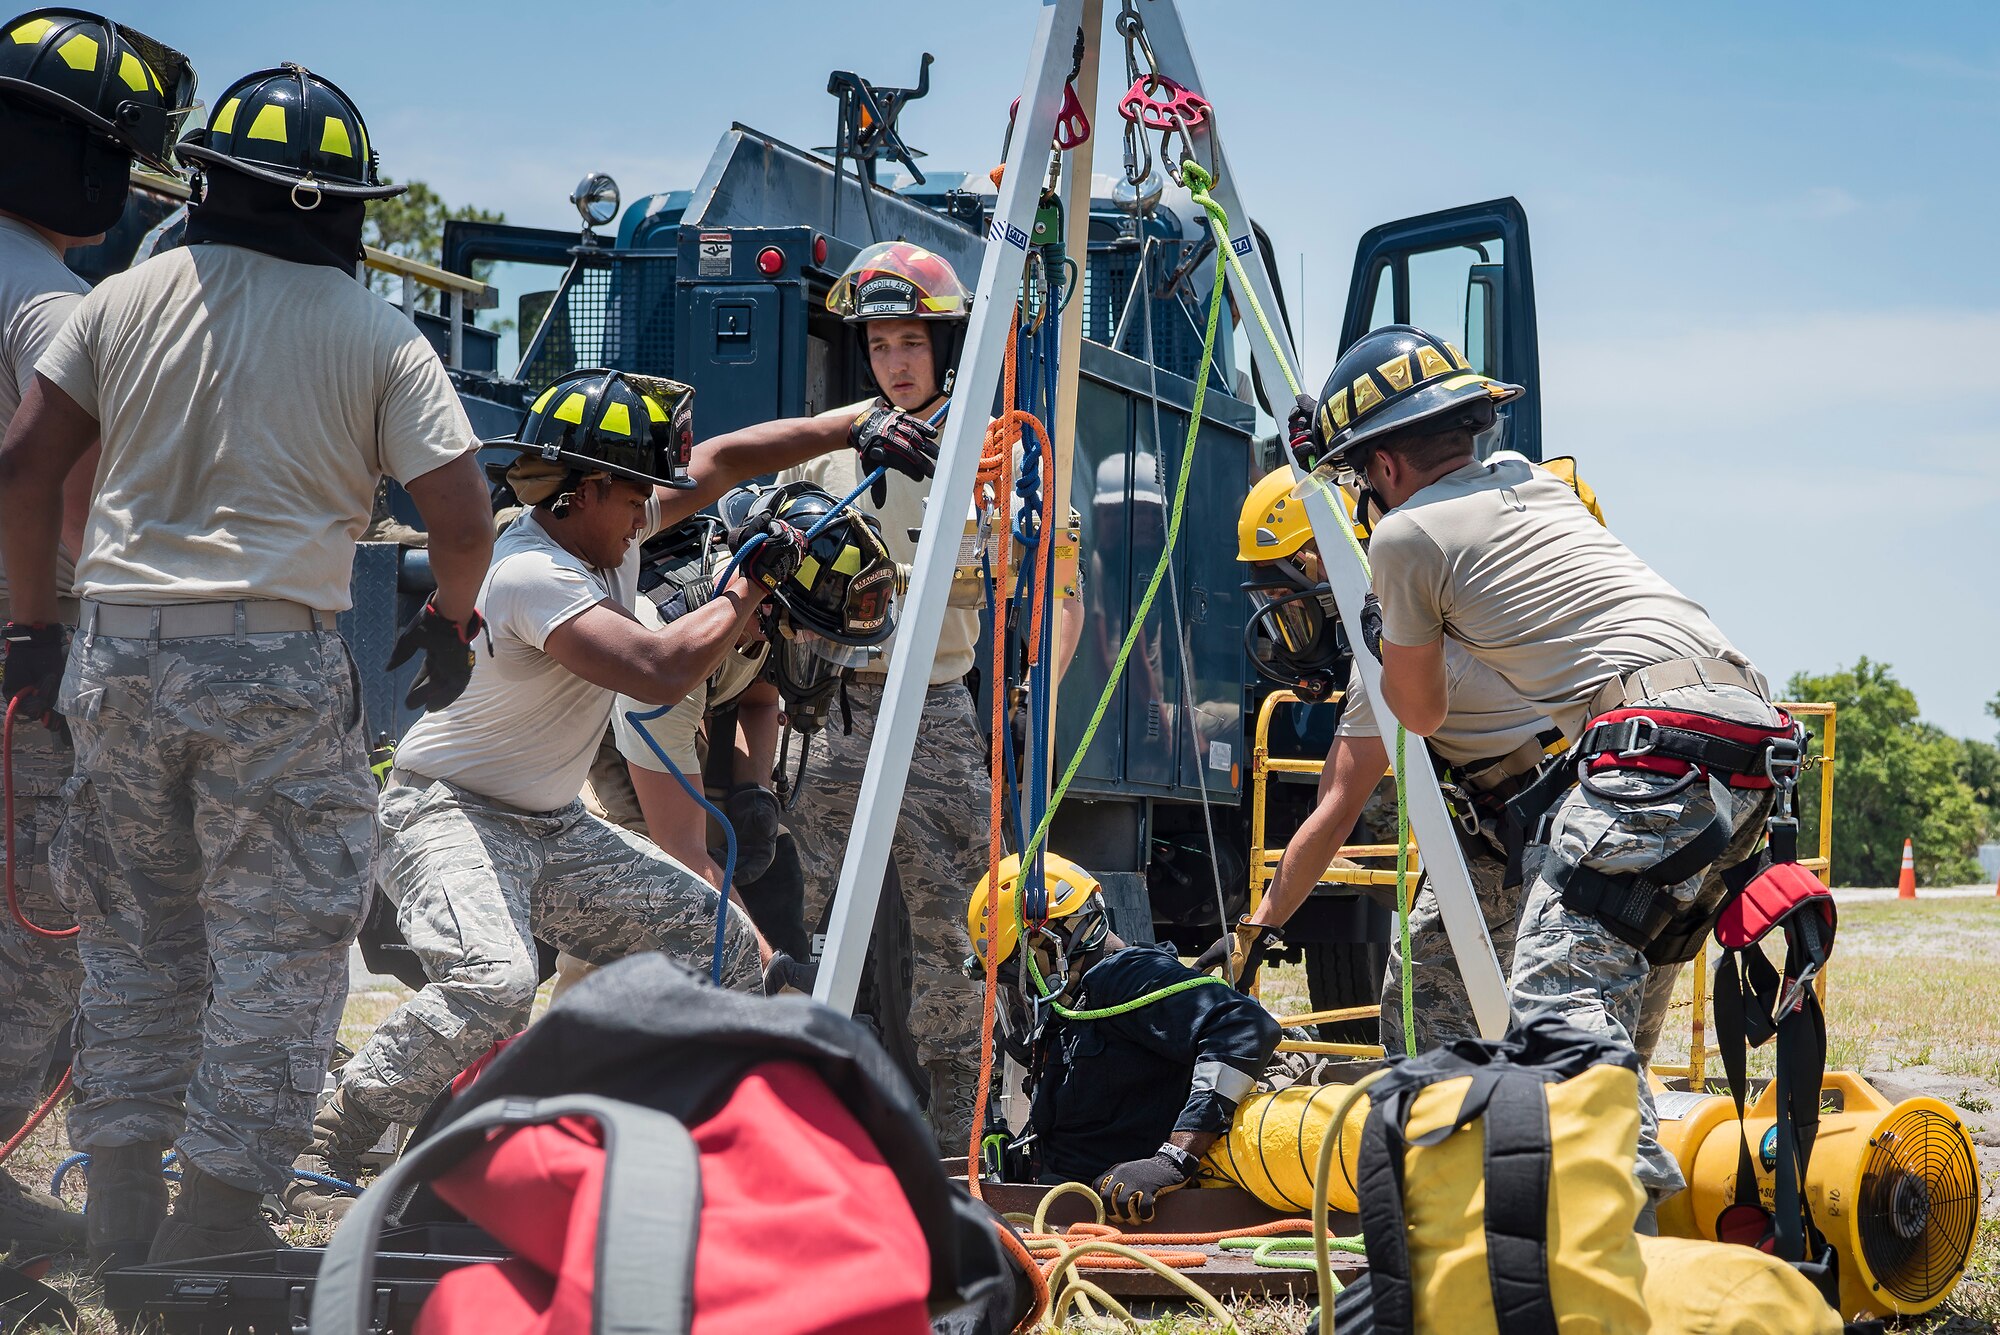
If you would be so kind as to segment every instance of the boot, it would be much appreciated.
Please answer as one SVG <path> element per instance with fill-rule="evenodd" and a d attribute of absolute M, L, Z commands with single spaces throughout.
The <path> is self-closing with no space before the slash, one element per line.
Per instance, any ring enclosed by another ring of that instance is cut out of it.
<path fill-rule="evenodd" d="M 0 1170 L 0 1253 L 14 1252 L 24 1256 L 49 1256 L 82 1252 L 85 1246 L 86 1228 L 84 1216 L 67 1208 L 58 1198 L 24 1185 L 4 1170 Z"/>
<path fill-rule="evenodd" d="M 211 1175 L 184 1159 L 181 1187 L 173 1211 L 155 1237 L 148 1259 L 151 1264 L 286 1248 L 262 1213 L 262 1192 L 237 1187 Z"/>
<path fill-rule="evenodd" d="M 390 1123 L 363 1108 L 338 1087 L 321 1102 L 314 1121 L 313 1141 L 296 1162 L 295 1168 L 359 1187 L 363 1170 L 362 1156 L 378 1142 Z M 357 1197 L 336 1187 L 302 1178 L 289 1183 L 280 1196 L 287 1210 L 295 1215 L 341 1219 Z"/>
<path fill-rule="evenodd" d="M 101 1272 L 143 1264 L 168 1211 L 168 1188 L 160 1167 L 168 1148 L 165 1142 L 150 1141 L 120 1146 L 90 1147 L 86 1217 L 88 1255 L 94 1270 Z"/>

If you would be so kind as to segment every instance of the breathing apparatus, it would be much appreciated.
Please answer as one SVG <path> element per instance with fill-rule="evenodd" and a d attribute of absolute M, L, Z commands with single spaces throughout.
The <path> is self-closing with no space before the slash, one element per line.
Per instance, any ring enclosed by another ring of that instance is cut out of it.
<path fill-rule="evenodd" d="M 1290 470 L 1277 469 L 1258 482 L 1246 498 L 1239 516 L 1237 560 L 1249 566 L 1250 576 L 1241 586 L 1250 596 L 1253 611 L 1245 626 L 1244 641 L 1249 660 L 1260 674 L 1295 691 L 1301 698 L 1315 703 L 1327 699 L 1342 679 L 1340 665 L 1351 656 L 1350 645 L 1337 613 L 1302 500 L 1293 495 Z"/>
<path fill-rule="evenodd" d="M 1098 960 L 1110 936 L 1110 921 L 1100 882 L 1092 875 L 1059 854 L 1042 853 L 1040 878 L 1023 874 L 1019 855 L 1008 855 L 998 866 L 998 896 L 991 892 L 992 875 L 982 877 L 969 901 L 967 923 L 974 950 L 961 967 L 968 978 L 983 979 L 988 945 L 988 901 L 993 900 L 992 946 L 1001 981 L 1027 1004 L 1026 1019 L 1002 1009 L 1003 1026 L 1013 1042 L 1031 1045 L 1043 1028 L 1053 1004 L 1073 995 L 1085 971 Z M 1032 969 L 1041 987 L 1029 986 L 1022 975 L 1022 953 L 1033 953 Z M 1025 938 L 1028 952 L 1016 950 Z"/>

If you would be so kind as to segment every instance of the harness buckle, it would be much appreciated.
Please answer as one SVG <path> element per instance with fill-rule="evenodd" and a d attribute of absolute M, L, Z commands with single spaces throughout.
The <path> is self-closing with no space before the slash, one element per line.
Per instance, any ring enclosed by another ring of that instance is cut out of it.
<path fill-rule="evenodd" d="M 1589 730 L 1599 734 L 1594 737 L 1594 753 L 1585 759 L 1595 759 L 1600 755 L 1615 755 L 1621 759 L 1627 755 L 1648 755 L 1660 742 L 1660 723 L 1641 713 L 1613 723 L 1603 723 Z"/>
<path fill-rule="evenodd" d="M 1818 961 L 1811 961 L 1804 967 L 1796 978 L 1787 980 L 1787 985 L 1781 993 L 1772 1014 L 1772 1021 L 1774 1026 L 1796 1007 L 1821 970 L 1822 964 Z"/>
<path fill-rule="evenodd" d="M 1795 783 L 1804 763 L 1804 749 L 1796 736 L 1771 738 L 1765 748 L 1763 762 L 1764 773 L 1775 787 L 1787 787 Z"/>

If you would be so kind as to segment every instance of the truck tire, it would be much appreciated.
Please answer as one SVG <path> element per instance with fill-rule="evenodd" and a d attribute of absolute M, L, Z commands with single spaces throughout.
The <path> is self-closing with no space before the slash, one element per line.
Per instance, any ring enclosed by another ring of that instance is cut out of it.
<path fill-rule="evenodd" d="M 1303 944 L 1311 1008 L 1317 1011 L 1378 1004 L 1388 957 L 1387 943 L 1332 942 Z M 1317 1025 L 1321 1041 L 1348 1043 L 1376 1043 L 1380 1041 L 1378 1021 L 1366 1019 Z"/>

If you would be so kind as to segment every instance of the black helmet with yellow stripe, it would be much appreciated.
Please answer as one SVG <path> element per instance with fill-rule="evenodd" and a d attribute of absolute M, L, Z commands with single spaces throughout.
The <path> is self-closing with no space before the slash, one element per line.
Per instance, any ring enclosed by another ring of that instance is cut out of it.
<path fill-rule="evenodd" d="M 635 482 L 686 490 L 697 485 L 687 472 L 692 450 L 692 388 L 679 382 L 608 369 L 586 369 L 571 372 L 546 387 L 534 401 L 516 437 L 482 442 L 488 446 L 512 448 L 526 457 L 585 475 L 605 474 Z"/>
<path fill-rule="evenodd" d="M 377 172 L 377 158 L 357 105 L 331 81 L 294 63 L 245 75 L 224 91 L 207 126 L 188 135 L 178 149 L 183 158 L 228 168 L 266 182 L 291 188 L 294 205 L 310 211 L 322 197 L 368 200 L 400 195 L 407 187 L 384 183 Z"/>
<path fill-rule="evenodd" d="M 1479 431 L 1492 424 L 1494 408 L 1523 394 L 1524 388 L 1491 379 L 1472 370 L 1463 355 L 1449 343 L 1410 325 L 1387 325 L 1365 334 L 1342 355 L 1325 384 L 1312 431 L 1320 460 L 1347 472 L 1358 472 L 1383 438 L 1412 429 L 1427 433 L 1463 425 Z"/>
<path fill-rule="evenodd" d="M 0 27 L 0 103 L 28 105 L 84 126 L 122 151 L 163 172 L 173 173 L 172 153 L 184 119 L 195 106 L 196 75 L 186 56 L 145 35 L 93 12 L 60 7 L 31 10 Z"/>
<path fill-rule="evenodd" d="M 772 591 L 772 597 L 795 627 L 848 647 L 878 646 L 893 633 L 892 598 L 899 578 L 895 560 L 884 544 L 877 520 L 852 508 L 837 509 L 838 502 L 828 491 L 810 482 L 798 481 L 765 490 L 739 488 L 718 501 L 717 511 L 733 532 L 761 513 L 770 513 L 807 537 L 805 555 L 794 575 Z"/>
<path fill-rule="evenodd" d="M 183 120 L 194 107 L 195 74 L 185 57 L 153 39 L 96 14 L 67 8 L 38 9 L 0 24 L 0 209 L 68 237 L 89 238 L 110 228 L 126 209 L 133 159 L 172 174 L 174 145 Z"/>

